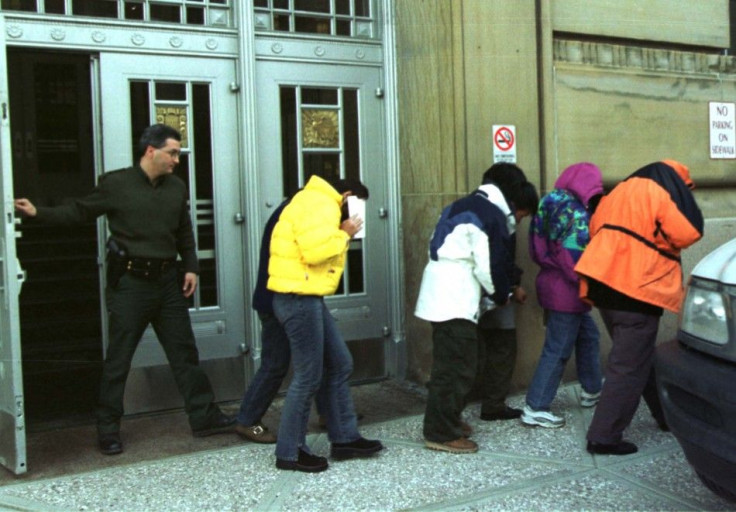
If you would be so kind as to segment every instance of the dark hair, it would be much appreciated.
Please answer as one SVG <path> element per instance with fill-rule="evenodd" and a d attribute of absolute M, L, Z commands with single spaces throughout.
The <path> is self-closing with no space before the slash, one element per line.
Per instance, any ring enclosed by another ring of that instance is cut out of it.
<path fill-rule="evenodd" d="M 604 194 L 600 193 L 602 194 L 597 194 L 591 197 L 588 202 L 587 209 L 590 215 L 592 216 L 595 212 L 600 202 L 604 195 Z"/>
<path fill-rule="evenodd" d="M 326 180 L 341 194 L 348 191 L 352 191 L 352 194 L 362 199 L 369 199 L 369 190 L 363 183 L 358 180 L 350 178 L 341 179 L 339 178 L 331 178 Z"/>
<path fill-rule="evenodd" d="M 537 211 L 539 200 L 539 196 L 535 186 L 530 182 L 527 181 L 522 184 L 518 201 L 515 202 L 515 206 L 517 210 L 525 210 L 533 214 Z"/>
<path fill-rule="evenodd" d="M 501 191 L 504 197 L 508 203 L 512 203 L 517 208 L 522 208 L 520 203 L 522 199 L 522 185 L 527 182 L 525 175 L 519 167 L 513 164 L 504 162 L 500 162 L 493 165 L 483 173 L 482 184 L 495 184 Z M 535 209 L 530 211 L 536 211 L 536 206 Z"/>
<path fill-rule="evenodd" d="M 147 147 L 151 146 L 155 148 L 160 148 L 166 145 L 166 140 L 170 138 L 181 142 L 181 135 L 176 129 L 164 124 L 155 124 L 146 128 L 143 132 L 138 143 L 138 148 L 139 156 L 145 154 Z"/>

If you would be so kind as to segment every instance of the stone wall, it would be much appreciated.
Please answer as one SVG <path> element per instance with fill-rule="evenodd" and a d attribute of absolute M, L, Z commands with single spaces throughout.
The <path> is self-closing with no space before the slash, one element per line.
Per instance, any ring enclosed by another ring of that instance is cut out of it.
<path fill-rule="evenodd" d="M 534 1 L 463 0 L 443 1 L 402 0 L 396 3 L 397 39 L 399 70 L 399 96 L 402 189 L 406 295 L 406 333 L 408 344 L 408 378 L 424 382 L 430 377 L 432 344 L 430 324 L 415 318 L 413 312 L 423 269 L 427 261 L 427 243 L 442 207 L 478 186 L 483 173 L 492 163 L 491 128 L 493 124 L 512 124 L 516 126 L 518 142 L 518 163 L 536 184 L 539 180 L 539 136 L 536 21 Z M 523 336 L 539 340 L 544 335 L 535 312 L 530 311 L 530 322 L 525 322 Z M 536 353 L 528 358 L 522 353 L 520 365 L 528 367 L 536 357 Z M 527 287 L 532 287 L 533 268 L 524 262 L 528 270 Z M 524 239 L 519 249 L 520 254 L 526 254 Z M 525 234 L 526 222 L 520 230 Z"/>
<path fill-rule="evenodd" d="M 424 383 L 431 372 L 431 327 L 412 316 L 422 272 L 427 260 L 427 243 L 442 207 L 476 187 L 484 170 L 492 164 L 491 125 L 514 124 L 517 132 L 517 162 L 542 192 L 547 192 L 565 166 L 584 160 L 598 163 L 609 186 L 649 162 L 673 157 L 690 166 L 698 188 L 695 194 L 708 220 L 706 240 L 683 257 L 686 272 L 707 249 L 731 237 L 736 218 L 736 168 L 734 160 L 709 159 L 708 101 L 736 101 L 736 65 L 720 48 L 729 48 L 728 0 L 673 1 L 669 0 L 518 0 L 510 3 L 497 0 L 404 0 L 396 3 L 404 260 L 406 292 L 406 329 L 409 378 Z M 517 310 L 519 353 L 513 384 L 515 391 L 526 387 L 534 370 L 544 338 L 542 311 L 537 304 L 533 284 L 537 269 L 527 256 L 527 219 L 519 229 L 519 264 L 525 271 L 523 284 L 530 293 L 529 303 Z M 676 326 L 676 315 L 666 315 L 660 336 L 671 337 Z M 604 334 L 602 345 L 605 358 L 610 343 Z M 573 365 L 568 365 L 567 379 L 575 377 Z"/>

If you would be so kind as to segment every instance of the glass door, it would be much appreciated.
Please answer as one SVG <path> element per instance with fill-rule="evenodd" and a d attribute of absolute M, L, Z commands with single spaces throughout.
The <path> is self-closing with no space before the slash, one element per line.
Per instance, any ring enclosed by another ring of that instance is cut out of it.
<path fill-rule="evenodd" d="M 391 330 L 388 313 L 388 235 L 386 193 L 385 141 L 383 137 L 384 109 L 380 92 L 381 76 L 379 68 L 259 61 L 256 68 L 258 104 L 259 166 L 260 193 L 263 200 L 261 208 L 261 227 L 284 198 L 292 195 L 307 182 L 311 175 L 360 179 L 369 188 L 365 225 L 365 238 L 351 241 L 343 280 L 335 295 L 327 298 L 327 303 L 353 353 L 355 364 L 354 380 L 386 376 L 386 344 Z"/>
<path fill-rule="evenodd" d="M 198 290 L 192 299 L 190 313 L 202 364 L 212 379 L 218 400 L 236 399 L 242 394 L 244 374 L 240 347 L 244 340 L 244 290 L 242 218 L 240 211 L 240 179 L 238 167 L 237 95 L 229 89 L 235 78 L 235 62 L 231 60 L 115 54 L 101 54 L 100 59 L 102 134 L 104 160 L 102 168 L 107 171 L 129 166 L 133 161 L 133 147 L 143 129 L 152 123 L 166 123 L 178 129 L 182 135 L 182 155 L 175 173 L 187 183 L 190 195 L 189 201 L 201 268 Z M 126 413 L 163 408 L 168 404 L 152 392 L 150 381 L 159 382 L 158 368 L 162 379 L 155 393 L 170 396 L 175 403 L 180 402 L 167 366 L 167 360 L 150 327 L 137 350 L 126 395 Z"/>

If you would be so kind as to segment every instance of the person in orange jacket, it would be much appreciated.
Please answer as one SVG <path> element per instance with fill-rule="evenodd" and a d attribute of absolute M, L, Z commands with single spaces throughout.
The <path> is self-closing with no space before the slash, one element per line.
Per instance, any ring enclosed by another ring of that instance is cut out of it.
<path fill-rule="evenodd" d="M 703 234 L 703 218 L 691 190 L 694 186 L 687 166 L 672 160 L 665 160 L 644 166 L 619 183 L 600 203 L 590 222 L 591 240 L 574 269 L 581 276 L 580 297 L 598 307 L 612 343 L 605 372 L 605 380 L 600 399 L 587 434 L 587 449 L 590 453 L 624 455 L 637 452 L 636 444 L 623 440 L 623 432 L 630 423 L 646 388 L 652 385 L 651 375 L 658 327 L 663 310 L 678 312 L 684 295 L 680 252 L 700 239 Z"/>

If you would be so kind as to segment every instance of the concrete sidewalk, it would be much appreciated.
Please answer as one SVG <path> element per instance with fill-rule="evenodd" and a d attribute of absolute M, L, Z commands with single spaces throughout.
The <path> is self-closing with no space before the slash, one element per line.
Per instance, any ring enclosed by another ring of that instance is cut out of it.
<path fill-rule="evenodd" d="M 366 416 L 360 427 L 364 437 L 382 439 L 387 449 L 372 459 L 331 462 L 329 470 L 314 475 L 276 470 L 272 446 L 240 442 L 236 436 L 216 436 L 202 440 L 192 440 L 181 412 L 125 421 L 123 431 L 126 453 L 112 458 L 95 454 L 91 426 L 29 435 L 29 452 L 53 445 L 60 455 L 29 461 L 30 474 L 23 478 L 0 477 L 0 508 L 11 510 L 178 511 L 327 511 L 460 510 L 464 511 L 597 510 L 679 511 L 686 510 L 735 510 L 736 506 L 711 494 L 698 480 L 671 434 L 660 431 L 645 406 L 641 406 L 625 437 L 640 446 L 638 454 L 622 457 L 589 455 L 585 450 L 585 433 L 593 411 L 579 408 L 579 387 L 573 384 L 561 387 L 552 408 L 566 415 L 567 426 L 554 430 L 523 427 L 518 421 L 486 422 L 479 420 L 479 404 L 471 404 L 464 417 L 473 426 L 480 451 L 470 455 L 453 455 L 425 449 L 421 433 L 424 394 L 408 383 L 389 381 L 353 388 L 357 409 Z M 330 442 L 315 426 L 308 442 L 316 453 L 327 456 Z M 275 427 L 281 405 L 279 400 L 268 414 L 267 423 Z M 512 406 L 522 406 L 523 394 L 508 400 Z"/>

